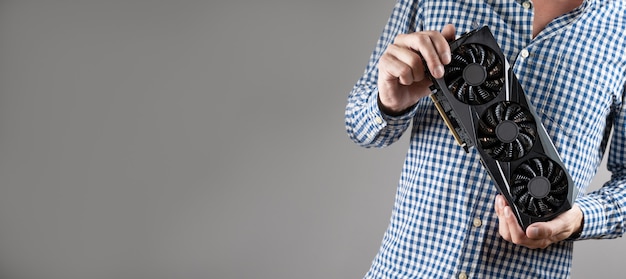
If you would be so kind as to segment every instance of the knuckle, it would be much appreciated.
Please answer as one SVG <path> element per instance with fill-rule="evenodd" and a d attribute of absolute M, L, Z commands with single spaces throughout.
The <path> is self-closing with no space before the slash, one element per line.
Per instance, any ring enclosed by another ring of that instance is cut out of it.
<path fill-rule="evenodd" d="M 414 81 L 421 81 L 425 79 L 426 75 L 424 71 L 413 71 L 413 77 Z"/>
<path fill-rule="evenodd" d="M 407 77 L 412 77 L 412 70 L 407 66 L 403 66 L 405 67 L 400 67 L 397 71 L 398 76 L 400 77 L 409 78 Z"/>
<path fill-rule="evenodd" d="M 408 34 L 407 34 L 401 33 L 403 34 L 398 34 L 395 39 L 396 41 L 401 40 L 407 37 Z"/>
<path fill-rule="evenodd" d="M 380 57 L 379 61 L 380 59 L 378 66 L 379 68 L 384 67 L 390 63 L 392 59 L 390 54 L 386 52 Z"/>
<path fill-rule="evenodd" d="M 424 45 L 430 42 L 430 36 L 429 36 L 426 34 L 420 33 L 415 35 L 413 41 L 418 45 Z"/>
<path fill-rule="evenodd" d="M 385 52 L 385 54 L 388 54 L 396 51 L 399 47 L 395 42 L 394 44 L 390 44 L 387 48 Z"/>
<path fill-rule="evenodd" d="M 400 82 L 405 85 L 409 85 L 409 84 L 413 83 L 413 74 L 411 73 L 411 69 L 408 67 L 403 67 L 398 70 L 398 77 L 400 78 Z"/>

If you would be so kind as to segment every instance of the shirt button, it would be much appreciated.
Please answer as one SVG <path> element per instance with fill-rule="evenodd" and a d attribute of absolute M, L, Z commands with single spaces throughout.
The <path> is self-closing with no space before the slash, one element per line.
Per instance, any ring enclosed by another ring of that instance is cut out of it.
<path fill-rule="evenodd" d="M 522 3 L 522 7 L 525 9 L 530 9 L 532 5 L 530 1 L 525 1 Z"/>
<path fill-rule="evenodd" d="M 530 54 L 528 50 L 527 49 L 523 49 L 520 54 L 523 58 L 525 58 L 529 57 Z"/>
<path fill-rule="evenodd" d="M 482 223 L 481 219 L 477 218 L 476 217 L 473 221 L 473 226 L 477 228 L 481 226 L 482 224 Z"/>
<path fill-rule="evenodd" d="M 374 121 L 378 124 L 382 124 L 383 122 L 383 121 L 381 117 L 377 116 L 378 117 L 375 117 Z"/>
<path fill-rule="evenodd" d="M 461 279 L 468 279 L 468 277 L 467 273 L 463 272 L 461 272 L 460 274 L 459 272 L 458 278 Z"/>

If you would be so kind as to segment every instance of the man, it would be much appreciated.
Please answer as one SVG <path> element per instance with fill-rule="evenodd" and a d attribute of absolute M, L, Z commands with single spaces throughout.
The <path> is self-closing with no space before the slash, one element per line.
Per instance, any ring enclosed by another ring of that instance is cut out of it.
<path fill-rule="evenodd" d="M 410 144 L 399 182 L 391 219 L 380 248 L 365 278 L 569 278 L 574 240 L 620 237 L 624 232 L 626 221 L 626 109 L 623 105 L 626 83 L 626 0 L 494 0 L 476 1 L 430 0 L 399 0 L 382 34 L 363 75 L 350 93 L 346 110 L 346 129 L 351 138 L 363 147 L 383 147 L 393 143 L 411 126 Z M 551 221 L 534 223 L 524 231 L 480 164 L 478 152 L 473 147 L 468 154 L 457 145 L 429 98 L 431 81 L 425 73 L 427 69 L 436 79 L 444 76 L 444 66 L 452 60 L 448 41 L 483 24 L 489 26 L 556 147 L 579 192 L 574 207 Z M 613 178 L 598 191 L 588 194 L 586 190 L 602 159 L 612 129 L 608 166 Z"/>

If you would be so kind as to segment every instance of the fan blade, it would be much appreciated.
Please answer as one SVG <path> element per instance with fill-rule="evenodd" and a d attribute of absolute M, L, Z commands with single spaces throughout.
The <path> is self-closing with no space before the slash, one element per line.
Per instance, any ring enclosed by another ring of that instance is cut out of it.
<path fill-rule="evenodd" d="M 478 95 L 480 98 L 482 102 L 487 102 L 493 98 L 494 97 L 495 97 L 494 95 L 482 86 L 478 86 L 476 92 L 477 90 Z"/>
<path fill-rule="evenodd" d="M 518 138 L 516 140 L 517 143 L 524 148 L 524 150 L 529 150 L 531 149 L 533 144 L 534 144 L 534 137 L 529 135 L 526 131 L 522 131 L 524 132 L 518 134 Z M 523 152 L 525 153 L 527 151 Z"/>

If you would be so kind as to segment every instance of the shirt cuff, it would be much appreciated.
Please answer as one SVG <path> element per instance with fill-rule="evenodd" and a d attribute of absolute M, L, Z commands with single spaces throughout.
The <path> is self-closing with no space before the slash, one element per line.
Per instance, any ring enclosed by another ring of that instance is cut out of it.
<path fill-rule="evenodd" d="M 378 101 L 378 92 L 377 90 L 372 94 L 370 95 L 369 106 L 371 109 L 369 113 L 369 117 L 372 122 L 381 127 L 387 127 L 393 129 L 404 130 L 409 124 L 416 112 L 417 108 L 417 103 L 408 109 L 402 114 L 395 116 L 388 115 L 381 111 Z"/>
<path fill-rule="evenodd" d="M 602 238 L 606 235 L 605 228 L 607 222 L 606 217 L 604 211 L 604 207 L 601 202 L 591 196 L 584 196 L 577 198 L 576 203 L 582 211 L 583 215 L 583 227 L 580 235 L 573 240 L 592 239 Z"/>

